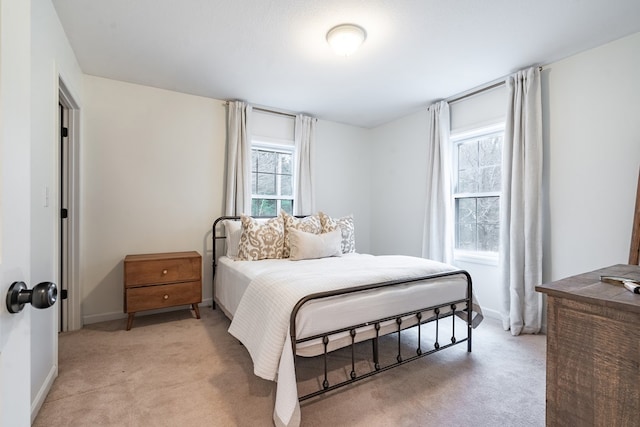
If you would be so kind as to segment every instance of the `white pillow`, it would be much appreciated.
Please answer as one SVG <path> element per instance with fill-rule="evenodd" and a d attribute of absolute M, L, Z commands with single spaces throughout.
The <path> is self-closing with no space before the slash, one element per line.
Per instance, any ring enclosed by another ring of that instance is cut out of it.
<path fill-rule="evenodd" d="M 340 256 L 342 253 L 342 233 L 339 228 L 331 232 L 320 234 L 314 234 L 295 229 L 289 229 L 290 253 L 290 260 L 314 259 L 335 256 Z"/>
<path fill-rule="evenodd" d="M 225 228 L 226 252 L 227 256 L 233 259 L 237 258 L 240 239 L 242 231 L 242 223 L 237 220 L 224 220 L 223 224 Z"/>
<path fill-rule="evenodd" d="M 283 258 L 288 258 L 290 255 L 290 243 L 289 232 L 291 229 L 295 229 L 314 234 L 320 234 L 322 231 L 322 226 L 318 215 L 312 215 L 302 218 L 298 218 L 289 214 L 282 209 L 281 214 L 284 220 L 285 230 L 285 238 Z"/>

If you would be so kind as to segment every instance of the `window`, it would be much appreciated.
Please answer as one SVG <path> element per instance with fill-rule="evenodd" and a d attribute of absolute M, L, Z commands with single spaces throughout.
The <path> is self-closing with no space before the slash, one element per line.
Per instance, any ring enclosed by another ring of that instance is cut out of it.
<path fill-rule="evenodd" d="M 496 258 L 499 246 L 499 231 L 502 145 L 505 128 L 501 125 L 465 133 L 457 136 L 452 135 L 453 146 L 454 182 L 455 246 L 456 255 L 467 254 Z"/>
<path fill-rule="evenodd" d="M 293 161 L 294 147 L 260 142 L 253 140 L 252 145 L 251 174 L 251 184 L 252 200 L 251 215 L 256 216 L 276 216 L 282 209 L 293 215 L 293 208 L 294 194 L 293 190 L 294 180 Z"/>

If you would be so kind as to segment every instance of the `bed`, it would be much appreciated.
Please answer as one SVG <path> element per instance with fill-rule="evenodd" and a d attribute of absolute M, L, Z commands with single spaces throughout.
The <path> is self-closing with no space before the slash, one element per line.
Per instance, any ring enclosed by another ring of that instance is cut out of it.
<path fill-rule="evenodd" d="M 451 346 L 467 342 L 467 351 L 471 352 L 472 330 L 482 319 L 482 312 L 473 297 L 471 278 L 467 272 L 449 265 L 421 258 L 405 256 L 377 256 L 355 253 L 353 217 L 332 218 L 321 212 L 315 216 L 294 217 L 281 213 L 277 218 L 259 219 L 242 216 L 217 218 L 213 225 L 213 282 L 214 308 L 219 308 L 232 320 L 228 331 L 246 347 L 253 361 L 255 374 L 264 379 L 277 381 L 274 421 L 276 425 L 297 425 L 300 421 L 300 402 Z M 372 342 L 372 369 L 364 372 L 356 368 L 352 349 L 351 367 L 343 381 L 328 381 L 326 356 L 335 350 L 356 345 L 365 341 Z M 319 357 L 324 359 L 324 376 L 318 390 L 299 396 L 296 379 L 296 358 Z M 391 334 L 397 334 L 398 352 L 393 363 L 382 365 L 378 355 L 379 338 Z M 402 354 L 400 343 L 401 335 L 409 328 L 418 329 L 417 347 L 412 355 Z M 424 324 L 435 324 L 435 337 L 431 346 L 424 347 L 421 331 Z M 445 321 L 451 335 L 443 340 L 438 334 Z M 456 319 L 463 319 L 463 327 L 456 328 Z"/>

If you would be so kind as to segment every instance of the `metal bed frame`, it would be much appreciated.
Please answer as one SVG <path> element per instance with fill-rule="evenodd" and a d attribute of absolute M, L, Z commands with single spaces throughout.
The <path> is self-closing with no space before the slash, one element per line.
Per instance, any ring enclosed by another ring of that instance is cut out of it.
<path fill-rule="evenodd" d="M 311 294 L 299 300 L 293 309 L 290 318 L 290 332 L 294 361 L 298 356 L 296 350 L 297 344 L 321 338 L 324 350 L 319 357 L 323 357 L 323 381 L 319 390 L 297 397 L 300 402 L 304 401 L 379 373 L 459 344 L 467 342 L 467 352 L 472 352 L 472 280 L 468 272 L 463 269 L 424 276 L 408 280 L 395 280 Z M 461 299 L 427 307 L 346 327 L 299 339 L 296 336 L 296 318 L 300 309 L 309 301 L 400 285 L 427 281 L 458 275 L 464 276 L 467 283 L 467 296 Z M 328 346 L 332 336 L 344 332 L 348 332 L 352 342 L 348 345 L 351 350 L 351 368 L 346 379 L 331 385 L 328 379 Z M 371 338 L 373 369 L 363 373 L 356 373 L 355 347 L 358 329 L 373 327 L 375 331 L 375 337 Z M 395 361 L 384 366 L 380 366 L 379 345 L 381 324 L 393 320 L 397 326 L 393 333 L 397 333 L 397 352 Z M 212 298 L 212 308 L 215 309 L 215 274 L 217 262 L 216 249 L 216 241 L 227 237 L 216 233 L 217 225 L 224 220 L 239 220 L 240 216 L 222 216 L 214 221 L 212 228 L 213 251 Z M 416 353 L 405 358 L 402 353 L 401 336 L 402 332 L 411 328 L 417 328 L 418 335 Z M 422 349 L 422 325 L 435 322 L 435 340 L 431 349 Z M 451 336 L 446 344 L 440 344 L 440 322 L 451 317 Z M 466 324 L 466 337 L 456 338 L 455 317 L 461 318 Z M 413 318 L 416 323 L 404 329 L 402 324 Z M 424 312 L 434 312 L 433 316 L 423 318 Z M 441 314 L 443 308 L 451 310 Z"/>

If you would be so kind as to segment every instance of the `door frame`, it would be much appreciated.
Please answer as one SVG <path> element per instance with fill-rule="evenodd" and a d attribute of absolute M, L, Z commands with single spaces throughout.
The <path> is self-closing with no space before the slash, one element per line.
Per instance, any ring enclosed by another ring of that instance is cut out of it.
<path fill-rule="evenodd" d="M 68 298 L 66 305 L 65 321 L 60 325 L 60 331 L 77 330 L 82 327 L 81 309 L 80 268 L 80 250 L 79 213 L 80 205 L 79 201 L 80 163 L 80 108 L 64 81 L 63 77 L 59 76 L 59 102 L 67 112 L 68 122 L 68 157 L 67 161 L 68 177 L 68 205 L 69 215 L 67 219 L 67 254 L 60 253 L 60 232 L 56 233 L 57 245 L 57 258 L 56 269 L 59 269 L 61 260 L 66 256 Z M 62 163 L 59 154 L 56 169 L 58 183 L 57 187 L 59 192 L 61 183 L 60 178 Z M 60 231 L 60 223 L 58 219 L 56 229 Z M 60 153 L 59 147 L 56 152 Z M 59 220 L 60 211 L 57 216 Z"/>

